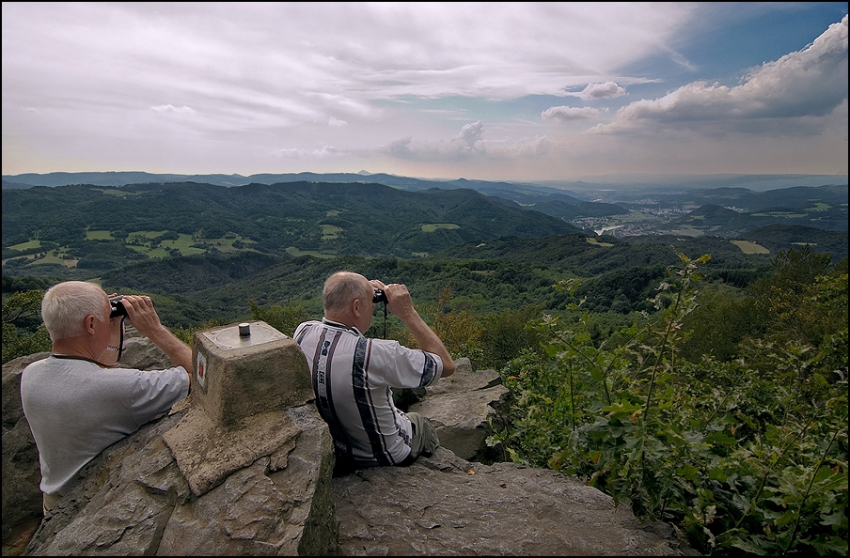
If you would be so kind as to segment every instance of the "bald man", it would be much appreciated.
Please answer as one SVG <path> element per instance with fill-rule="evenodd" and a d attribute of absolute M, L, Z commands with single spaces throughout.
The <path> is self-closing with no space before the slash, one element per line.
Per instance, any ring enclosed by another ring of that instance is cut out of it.
<path fill-rule="evenodd" d="M 415 310 L 407 287 L 402 284 L 386 284 L 349 271 L 333 273 L 326 281 L 323 290 L 323 320 L 303 322 L 293 334 L 307 358 L 319 413 L 328 424 L 335 444 L 339 472 L 358 467 L 408 465 L 421 454 L 430 455 L 439 445 L 437 434 L 428 419 L 416 413 L 405 413 L 395 408 L 391 388 L 413 388 L 429 386 L 454 373 L 455 364 L 442 342 Z M 369 339 L 363 335 L 371 326 L 376 291 L 384 292 L 386 309 L 400 319 L 412 334 L 419 348 L 408 348 L 393 340 Z"/>

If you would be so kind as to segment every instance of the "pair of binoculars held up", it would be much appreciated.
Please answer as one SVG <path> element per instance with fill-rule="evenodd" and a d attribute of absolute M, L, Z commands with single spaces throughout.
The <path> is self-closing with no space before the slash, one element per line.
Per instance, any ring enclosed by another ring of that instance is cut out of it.
<path fill-rule="evenodd" d="M 124 295 L 119 295 L 109 299 L 111 307 L 110 319 L 121 316 L 127 316 L 127 312 L 126 309 L 121 301 Z"/>

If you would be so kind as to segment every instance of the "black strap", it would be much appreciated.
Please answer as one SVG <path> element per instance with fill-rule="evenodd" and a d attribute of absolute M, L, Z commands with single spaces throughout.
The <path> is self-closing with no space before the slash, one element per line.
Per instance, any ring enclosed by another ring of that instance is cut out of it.
<path fill-rule="evenodd" d="M 95 360 L 90 359 L 86 357 L 71 355 L 66 355 L 51 353 L 51 355 L 49 356 L 59 359 L 80 360 L 89 362 L 105 368 L 112 368 L 112 366 L 101 363 Z"/>
<path fill-rule="evenodd" d="M 386 302 L 383 303 L 384 322 L 384 326 L 383 339 L 387 339 L 387 311 Z"/>
<path fill-rule="evenodd" d="M 126 317 L 127 316 L 122 316 L 121 320 L 120 339 L 119 349 L 117 361 L 120 361 L 123 352 L 124 330 L 124 321 Z"/>

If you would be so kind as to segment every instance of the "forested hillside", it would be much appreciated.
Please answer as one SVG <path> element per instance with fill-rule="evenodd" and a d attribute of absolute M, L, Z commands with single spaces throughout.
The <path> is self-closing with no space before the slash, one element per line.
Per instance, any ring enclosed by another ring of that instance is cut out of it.
<path fill-rule="evenodd" d="M 275 255 L 310 253 L 326 256 L 349 254 L 373 257 L 421 257 L 463 242 L 484 241 L 506 235 L 535 237 L 579 231 L 563 220 L 469 190 L 434 190 L 407 192 L 378 184 L 291 183 L 270 185 L 255 184 L 234 188 L 191 183 L 135 185 L 112 189 L 81 185 L 52 188 L 39 187 L 22 190 L 3 190 L 3 245 L 4 273 L 69 276 L 77 268 L 96 273 L 152 258 L 224 251 L 252 250 Z"/>

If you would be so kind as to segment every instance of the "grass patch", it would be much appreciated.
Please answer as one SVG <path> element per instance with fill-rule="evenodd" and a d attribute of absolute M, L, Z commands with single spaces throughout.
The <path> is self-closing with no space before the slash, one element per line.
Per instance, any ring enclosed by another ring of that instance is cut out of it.
<path fill-rule="evenodd" d="M 601 242 L 594 238 L 587 237 L 586 240 L 587 243 L 603 247 L 612 247 L 613 245 L 614 244 L 603 242 Z"/>
<path fill-rule="evenodd" d="M 826 211 L 830 209 L 831 205 L 826 203 L 816 202 L 812 208 L 807 208 L 806 211 L 818 212 L 822 211 Z"/>
<path fill-rule="evenodd" d="M 86 240 L 115 240 L 110 231 L 104 230 L 98 230 L 92 231 L 86 230 Z"/>
<path fill-rule="evenodd" d="M 321 225 L 322 229 L 322 240 L 333 240 L 338 238 L 340 233 L 344 232 L 344 229 L 332 225 L 324 224 Z"/>
<path fill-rule="evenodd" d="M 193 247 L 194 242 L 192 235 L 181 233 L 177 240 L 165 240 L 161 241 L 160 246 L 169 252 L 176 249 L 184 256 L 205 253 L 204 249 Z"/>
<path fill-rule="evenodd" d="M 286 252 L 294 257 L 307 256 L 312 256 L 318 258 L 331 258 L 336 257 L 336 254 L 328 254 L 320 252 L 314 251 L 302 251 L 293 246 L 286 248 Z"/>
<path fill-rule="evenodd" d="M 41 243 L 39 239 L 35 239 L 22 243 L 13 246 L 9 246 L 8 249 L 20 251 L 39 248 L 41 247 Z"/>
<path fill-rule="evenodd" d="M 671 231 L 671 234 L 676 235 L 682 235 L 692 237 L 696 237 L 704 235 L 704 231 L 695 228 L 689 227 L 683 227 L 681 228 L 675 229 Z"/>
<path fill-rule="evenodd" d="M 162 235 L 168 232 L 168 230 L 164 230 L 160 231 L 136 231 L 128 234 L 127 239 L 128 241 L 133 240 L 137 240 L 141 242 L 144 242 Z"/>
<path fill-rule="evenodd" d="M 805 213 L 777 212 L 768 212 L 764 213 L 754 213 L 751 215 L 758 217 L 771 217 L 794 218 L 801 218 L 806 217 Z"/>
<path fill-rule="evenodd" d="M 449 224 L 425 224 L 421 226 L 422 232 L 429 233 L 434 232 L 439 229 L 447 229 L 451 230 L 460 228 L 460 226 L 455 224 L 447 223 Z"/>
<path fill-rule="evenodd" d="M 762 246 L 754 242 L 742 240 L 731 240 L 730 242 L 740 248 L 743 253 L 748 254 L 768 254 L 771 252 Z"/>
<path fill-rule="evenodd" d="M 141 192 L 131 192 L 123 190 L 117 189 L 99 189 L 100 192 L 107 195 L 111 195 L 116 197 L 137 196 L 141 194 Z"/>

